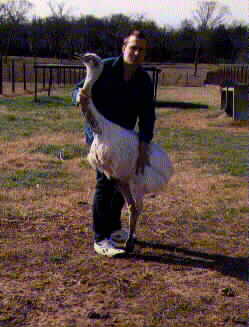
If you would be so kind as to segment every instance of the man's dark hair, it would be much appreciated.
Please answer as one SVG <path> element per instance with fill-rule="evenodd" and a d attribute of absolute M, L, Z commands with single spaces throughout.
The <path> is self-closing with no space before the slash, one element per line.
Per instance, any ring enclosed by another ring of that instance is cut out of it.
<path fill-rule="evenodd" d="M 134 30 L 130 32 L 125 38 L 123 42 L 124 45 L 126 45 L 130 37 L 133 36 L 137 37 L 139 39 L 147 41 L 147 39 L 143 31 L 138 30 Z"/>

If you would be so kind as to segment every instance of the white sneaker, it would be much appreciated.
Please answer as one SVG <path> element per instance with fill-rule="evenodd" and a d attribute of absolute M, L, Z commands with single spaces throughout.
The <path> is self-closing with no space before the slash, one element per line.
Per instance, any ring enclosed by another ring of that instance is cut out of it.
<path fill-rule="evenodd" d="M 95 252 L 99 254 L 104 256 L 113 257 L 119 255 L 125 254 L 125 251 L 126 250 L 115 247 L 111 240 L 106 239 L 99 242 L 94 242 L 94 248 Z"/>

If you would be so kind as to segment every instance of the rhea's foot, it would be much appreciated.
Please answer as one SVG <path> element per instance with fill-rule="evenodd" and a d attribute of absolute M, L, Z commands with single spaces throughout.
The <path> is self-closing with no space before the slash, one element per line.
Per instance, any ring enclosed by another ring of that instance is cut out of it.
<path fill-rule="evenodd" d="M 130 236 L 127 240 L 125 246 L 126 253 L 127 252 L 132 252 L 134 250 L 135 244 L 135 240 L 134 238 Z"/>

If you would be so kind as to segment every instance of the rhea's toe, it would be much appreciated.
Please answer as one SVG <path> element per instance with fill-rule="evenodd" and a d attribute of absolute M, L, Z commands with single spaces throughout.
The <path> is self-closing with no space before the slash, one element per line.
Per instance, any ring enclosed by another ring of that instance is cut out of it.
<path fill-rule="evenodd" d="M 135 244 L 135 239 L 133 237 L 129 237 L 126 242 L 125 248 L 126 250 L 126 252 L 132 252 L 134 250 Z"/>

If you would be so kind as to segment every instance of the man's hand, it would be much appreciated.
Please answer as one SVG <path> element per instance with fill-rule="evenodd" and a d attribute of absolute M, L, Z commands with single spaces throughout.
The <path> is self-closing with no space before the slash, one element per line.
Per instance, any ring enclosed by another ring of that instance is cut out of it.
<path fill-rule="evenodd" d="M 136 166 L 136 172 L 137 176 L 140 172 L 140 174 L 144 174 L 144 170 L 146 165 L 150 165 L 149 158 L 149 144 L 148 144 L 144 142 L 140 141 L 139 146 L 139 152 L 137 161 Z"/>

